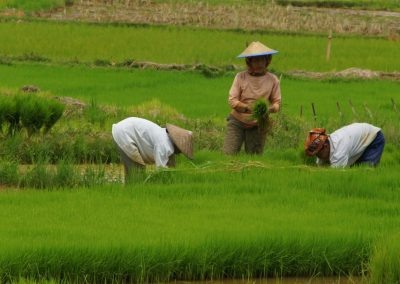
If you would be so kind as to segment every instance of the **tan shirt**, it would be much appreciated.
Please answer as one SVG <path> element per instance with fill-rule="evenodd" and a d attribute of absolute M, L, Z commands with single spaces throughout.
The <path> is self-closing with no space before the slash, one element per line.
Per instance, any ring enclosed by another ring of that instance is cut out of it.
<path fill-rule="evenodd" d="M 251 108 L 255 101 L 261 98 L 264 98 L 270 102 L 270 111 L 277 112 L 280 110 L 281 102 L 280 81 L 276 76 L 268 72 L 262 76 L 251 76 L 246 70 L 237 74 L 230 90 L 228 101 L 232 109 L 231 115 L 240 121 L 250 126 L 254 126 L 258 123 L 254 120 L 253 121 L 251 112 L 245 113 L 238 111 L 238 107 L 241 108 L 247 106 Z"/>

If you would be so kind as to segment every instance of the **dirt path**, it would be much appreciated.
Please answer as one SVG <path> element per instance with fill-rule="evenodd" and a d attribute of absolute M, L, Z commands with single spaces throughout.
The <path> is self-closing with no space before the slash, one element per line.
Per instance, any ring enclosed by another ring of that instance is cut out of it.
<path fill-rule="evenodd" d="M 349 33 L 367 35 L 385 35 L 394 40 L 400 40 L 400 12 L 394 12 L 319 8 L 305 7 L 284 7 L 272 4 L 265 5 L 253 4 L 211 5 L 200 3 L 157 3 L 150 1 L 137 0 L 123 1 L 127 4 L 116 3 L 110 4 L 106 1 L 82 0 L 70 7 L 58 9 L 54 11 L 37 13 L 36 16 L 55 20 L 63 20 L 97 22 L 112 22 L 158 24 L 168 24 L 211 28 L 257 30 L 280 30 L 297 32 L 302 31 L 327 33 L 331 28 L 334 33 L 342 34 Z"/>

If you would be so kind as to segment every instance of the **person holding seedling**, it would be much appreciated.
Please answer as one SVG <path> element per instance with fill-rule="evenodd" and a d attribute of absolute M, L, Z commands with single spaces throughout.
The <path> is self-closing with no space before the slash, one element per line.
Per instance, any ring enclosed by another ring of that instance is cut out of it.
<path fill-rule="evenodd" d="M 385 141 L 384 136 L 380 128 L 366 123 L 354 123 L 343 127 L 328 135 L 324 128 L 315 128 L 309 131 L 308 137 L 305 142 L 305 154 L 308 156 L 317 156 L 317 164 L 322 165 L 326 164 L 336 168 L 364 164 L 375 166 L 379 164 L 384 149 Z"/>
<path fill-rule="evenodd" d="M 112 135 L 119 151 L 124 164 L 125 174 L 125 182 L 129 181 L 133 173 L 143 173 L 145 169 L 146 164 L 155 164 L 157 168 L 166 167 L 175 167 L 175 154 L 183 153 L 188 159 L 193 159 L 193 137 L 192 132 L 171 124 L 166 124 L 166 129 L 146 119 L 134 117 L 129 117 L 117 123 L 112 125 Z"/>
<path fill-rule="evenodd" d="M 271 62 L 273 54 L 279 52 L 266 46 L 259 42 L 252 42 L 237 58 L 245 58 L 247 66 L 247 70 L 236 75 L 229 93 L 228 102 L 232 110 L 227 120 L 227 131 L 223 148 L 224 153 L 230 155 L 238 153 L 244 143 L 246 153 L 253 154 L 263 154 L 266 137 L 268 120 L 268 114 L 280 111 L 281 102 L 280 83 L 277 77 L 266 70 Z M 269 106 L 266 105 L 268 100 Z"/>

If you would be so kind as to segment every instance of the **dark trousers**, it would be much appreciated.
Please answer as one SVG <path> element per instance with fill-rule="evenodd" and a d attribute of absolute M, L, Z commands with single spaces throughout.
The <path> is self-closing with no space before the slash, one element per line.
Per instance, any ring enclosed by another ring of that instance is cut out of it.
<path fill-rule="evenodd" d="M 384 148 L 385 143 L 385 139 L 383 133 L 379 130 L 376 137 L 372 142 L 365 150 L 362 155 L 356 162 L 355 164 L 359 164 L 366 163 L 371 165 L 376 166 L 379 164 Z"/>
<path fill-rule="evenodd" d="M 122 161 L 124 165 L 125 179 L 125 183 L 127 184 L 132 182 L 142 180 L 145 175 L 145 166 L 142 165 L 134 161 L 128 157 L 122 149 L 118 146 L 116 146 L 120 154 L 121 161 Z"/>
<path fill-rule="evenodd" d="M 247 128 L 244 124 L 236 119 L 230 115 L 227 120 L 227 130 L 223 148 L 223 152 L 228 155 L 238 154 L 244 142 L 245 152 L 249 154 L 262 154 L 264 150 L 265 143 L 266 137 L 266 130 L 262 130 L 257 126 L 251 128 Z"/>

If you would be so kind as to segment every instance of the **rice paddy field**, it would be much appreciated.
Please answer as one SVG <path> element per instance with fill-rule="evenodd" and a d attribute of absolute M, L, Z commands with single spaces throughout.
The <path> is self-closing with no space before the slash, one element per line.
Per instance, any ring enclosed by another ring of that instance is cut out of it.
<path fill-rule="evenodd" d="M 0 283 L 92 283 L 96 282 L 129 283 L 205 282 L 242 283 L 296 283 L 338 283 L 400 283 L 400 181 L 398 174 L 400 167 L 400 83 L 398 79 L 400 42 L 382 37 L 343 35 L 333 39 L 331 61 L 326 63 L 326 35 L 305 31 L 301 33 L 210 29 L 190 27 L 47 21 L 30 16 L 20 18 L 0 17 Z M 247 155 L 225 156 L 222 152 L 226 118 L 230 110 L 227 102 L 228 92 L 236 73 L 245 68 L 244 62 L 235 58 L 249 41 L 259 40 L 279 51 L 270 68 L 280 78 L 283 101 L 281 114 L 273 115 L 264 155 L 258 156 Z M 179 155 L 176 168 L 158 170 L 151 165 L 130 184 L 123 183 L 123 169 L 111 137 L 111 125 L 128 116 L 144 117 L 163 125 L 170 122 L 195 131 L 195 159 L 190 161 Z M 355 121 L 372 123 L 382 128 L 387 143 L 379 168 L 357 167 L 342 169 L 319 167 L 303 155 L 303 140 L 311 127 L 326 127 L 329 132 Z M 57 100 L 66 105 L 63 115 L 48 132 L 29 133 L 24 125 L 10 135 L 10 126 L 3 120 L 2 107 L 11 96 L 29 100 L 29 96 Z M 334 72 L 352 67 L 386 72 L 392 79 L 327 76 L 322 79 L 295 76 L 289 71 Z M 2 1 L 0 5 L 33 11 L 66 4 L 50 1 Z M 399 9 L 396 1 L 354 1 L 371 9 Z M 150 68 L 132 67 L 134 62 L 152 62 L 160 65 Z M 39 92 L 23 93 L 21 86 L 39 87 Z M 163 64 L 181 64 L 177 67 L 160 70 Z M 222 4 L 226 2 L 209 0 L 208 4 Z"/>
<path fill-rule="evenodd" d="M 326 57 L 327 36 L 323 35 L 268 33 L 247 33 L 241 32 L 186 28 L 129 26 L 75 24 L 67 23 L 51 23 L 36 21 L 19 22 L 21 21 L 3 21 L 0 26 L 0 35 L 3 40 L 0 49 L 0 54 L 4 57 L 10 56 L 24 59 L 49 60 L 61 62 L 92 62 L 99 60 L 120 63 L 129 60 L 137 60 L 161 63 L 194 64 L 204 64 L 216 66 L 237 65 L 244 63 L 235 57 L 248 43 L 257 39 L 268 43 L 270 47 L 280 51 L 273 63 L 273 68 L 281 71 L 296 70 L 322 71 L 341 70 L 352 67 L 384 71 L 396 71 L 400 63 L 399 57 L 395 55 L 398 49 L 399 41 L 393 41 L 386 38 L 368 37 L 338 37 L 333 40 L 331 60 L 327 64 Z"/>

